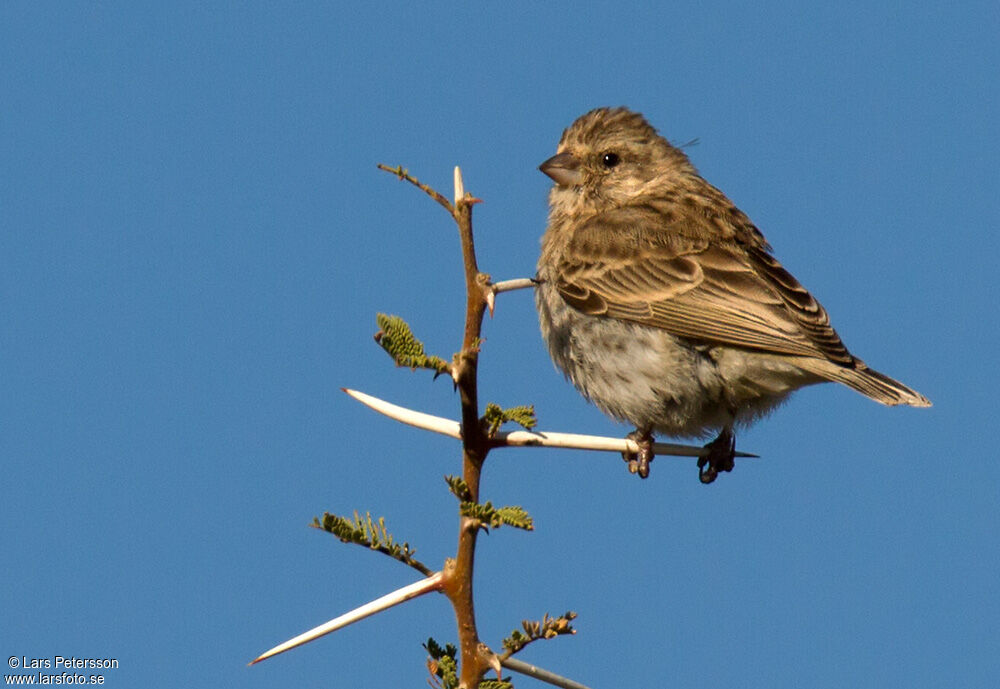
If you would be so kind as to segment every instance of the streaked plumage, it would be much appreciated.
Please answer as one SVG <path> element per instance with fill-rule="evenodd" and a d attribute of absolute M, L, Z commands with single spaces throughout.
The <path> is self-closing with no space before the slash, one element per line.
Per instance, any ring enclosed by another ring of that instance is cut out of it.
<path fill-rule="evenodd" d="M 796 388 L 829 380 L 842 383 L 883 404 L 929 406 L 931 402 L 912 389 L 872 369 L 851 354 L 831 326 L 825 309 L 770 255 L 770 248 L 757 227 L 721 192 L 700 177 L 683 152 L 667 143 L 641 116 L 626 109 L 599 109 L 586 113 L 564 132 L 557 153 L 540 168 L 557 182 L 550 195 L 550 214 L 538 267 L 539 286 L 536 296 L 542 331 L 554 361 L 584 395 L 612 417 L 635 424 L 637 438 L 649 438 L 652 431 L 683 436 L 702 436 L 721 430 L 702 477 L 706 482 L 732 467 L 732 426 L 763 416 Z M 644 476 L 650 456 L 631 465 Z"/>

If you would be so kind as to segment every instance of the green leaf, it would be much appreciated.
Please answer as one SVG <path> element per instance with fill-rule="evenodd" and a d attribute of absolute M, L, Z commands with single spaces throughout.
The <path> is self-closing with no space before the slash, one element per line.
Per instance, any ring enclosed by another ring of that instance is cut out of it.
<path fill-rule="evenodd" d="M 481 503 L 475 503 L 467 501 L 463 501 L 460 506 L 460 514 L 480 521 L 484 527 L 497 528 L 503 525 L 507 525 L 526 530 L 533 530 L 533 520 L 526 510 L 519 506 L 506 506 L 494 509 L 491 502 Z"/>
<path fill-rule="evenodd" d="M 509 677 L 502 680 L 497 680 L 493 679 L 489 680 L 482 680 L 478 685 L 478 689 L 513 689 L 514 685 L 510 682 Z"/>
<path fill-rule="evenodd" d="M 502 523 L 514 527 L 530 531 L 533 530 L 533 519 L 525 509 L 520 506 L 505 506 L 496 509 L 498 517 Z"/>
<path fill-rule="evenodd" d="M 533 405 L 512 407 L 504 409 L 491 402 L 487 404 L 483 418 L 483 423 L 488 437 L 493 438 L 503 423 L 514 422 L 529 431 L 538 424 Z"/>
<path fill-rule="evenodd" d="M 457 654 L 457 649 L 454 645 L 449 643 L 443 648 L 431 637 L 429 637 L 427 642 L 423 646 L 430 656 L 436 660 L 442 658 L 440 657 L 449 656 L 455 658 Z"/>
<path fill-rule="evenodd" d="M 522 631 L 516 629 L 512 631 L 511 635 L 503 640 L 503 646 L 507 650 L 506 657 L 513 655 L 530 643 L 542 639 L 550 639 L 560 635 L 575 634 L 575 630 L 570 622 L 577 617 L 576 613 L 570 611 L 559 617 L 551 617 L 546 613 L 541 621 L 522 620 Z"/>
<path fill-rule="evenodd" d="M 423 646 L 429 655 L 427 666 L 432 678 L 432 685 L 445 689 L 455 689 L 458 685 L 457 664 L 456 657 L 458 650 L 453 644 L 447 644 L 443 649 L 433 638 L 429 638 Z"/>
<path fill-rule="evenodd" d="M 452 493 L 461 501 L 470 501 L 471 497 L 471 492 L 466 482 L 460 477 L 452 475 L 446 475 L 445 479 Z"/>
<path fill-rule="evenodd" d="M 344 543 L 352 543 L 364 546 L 387 555 L 416 569 L 426 576 L 430 576 L 434 572 L 414 558 L 415 549 L 410 548 L 408 543 L 397 544 L 387 529 L 384 518 L 380 517 L 376 522 L 368 512 L 363 519 L 356 510 L 353 519 L 324 512 L 322 522 L 315 517 L 311 526 L 331 533 Z"/>
<path fill-rule="evenodd" d="M 425 353 L 423 343 L 414 336 L 409 326 L 404 320 L 397 316 L 378 313 L 376 317 L 377 324 L 380 329 L 375 335 L 375 339 L 386 352 L 392 357 L 397 366 L 408 367 L 412 369 L 423 368 L 435 371 L 435 376 L 450 370 L 450 365 L 440 357 L 434 356 L 429 356 Z"/>

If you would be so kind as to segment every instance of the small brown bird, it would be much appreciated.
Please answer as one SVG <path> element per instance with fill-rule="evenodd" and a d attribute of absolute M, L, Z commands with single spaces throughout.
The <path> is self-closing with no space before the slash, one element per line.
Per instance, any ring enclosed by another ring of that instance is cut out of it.
<path fill-rule="evenodd" d="M 556 153 L 539 168 L 556 182 L 550 193 L 549 223 L 542 240 L 536 297 L 542 333 L 554 362 L 585 397 L 613 418 L 636 425 L 630 436 L 641 446 L 638 457 L 627 457 L 631 471 L 648 476 L 654 431 L 674 436 L 703 437 L 719 432 L 698 462 L 700 479 L 706 484 L 734 466 L 734 425 L 746 425 L 766 415 L 797 388 L 826 381 L 840 382 L 885 405 L 931 406 L 928 399 L 899 382 L 872 369 L 850 353 L 829 323 L 827 312 L 775 258 L 759 229 L 721 192 L 701 177 L 684 153 L 659 135 L 641 115 L 622 108 L 600 108 L 583 115 L 564 131 Z"/>

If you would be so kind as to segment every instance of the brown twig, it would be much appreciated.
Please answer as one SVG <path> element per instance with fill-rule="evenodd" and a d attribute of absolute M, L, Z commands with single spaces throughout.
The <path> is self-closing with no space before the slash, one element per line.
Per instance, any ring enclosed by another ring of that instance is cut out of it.
<path fill-rule="evenodd" d="M 489 449 L 488 439 L 481 425 L 478 403 L 477 376 L 480 334 L 486 307 L 483 289 L 489 277 L 479 272 L 472 233 L 472 210 L 475 200 L 463 194 L 460 172 L 456 171 L 456 202 L 453 216 L 458 226 L 467 292 L 466 310 L 462 350 L 454 365 L 454 375 L 461 402 L 461 423 L 463 446 L 463 478 L 468 487 L 470 502 L 478 502 L 481 469 Z M 446 569 L 442 589 L 452 603 L 456 617 L 461 657 L 460 685 L 474 688 L 489 668 L 488 658 L 482 653 L 476 625 L 473 598 L 473 576 L 475 547 L 480 524 L 468 517 L 461 517 L 457 551 L 453 566 Z"/>
<path fill-rule="evenodd" d="M 455 218 L 456 209 L 448 199 L 432 188 L 418 180 L 409 174 L 407 170 L 400 165 L 394 167 L 390 167 L 384 164 L 378 163 L 377 167 L 382 170 L 396 175 L 402 181 L 407 181 L 419 188 L 440 204 Z"/>

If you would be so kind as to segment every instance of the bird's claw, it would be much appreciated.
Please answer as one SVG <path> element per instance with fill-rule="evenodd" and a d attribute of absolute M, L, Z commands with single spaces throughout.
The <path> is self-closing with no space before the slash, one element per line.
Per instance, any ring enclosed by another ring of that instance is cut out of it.
<path fill-rule="evenodd" d="M 735 466 L 735 437 L 731 430 L 725 428 L 716 439 L 704 446 L 710 452 L 698 458 L 699 478 L 702 483 L 707 484 L 714 482 L 720 471 L 730 472 Z"/>
<path fill-rule="evenodd" d="M 623 460 L 627 462 L 629 473 L 638 474 L 640 478 L 644 479 L 648 477 L 651 463 L 655 456 L 652 448 L 653 438 L 649 432 L 644 433 L 637 430 L 628 434 L 626 438 L 635 442 L 639 446 L 639 450 L 638 454 L 627 452 L 622 453 Z"/>

